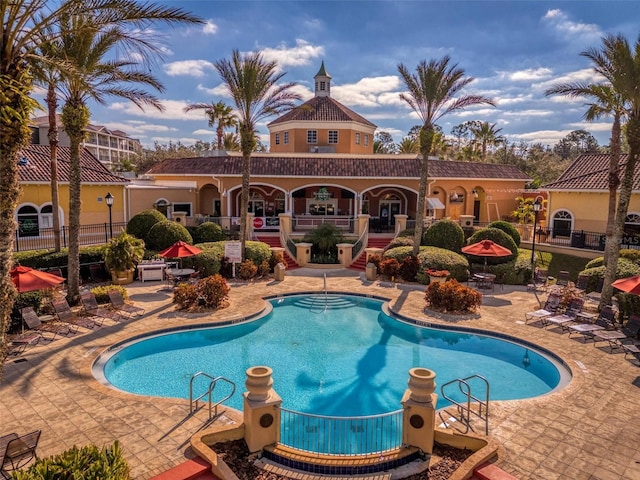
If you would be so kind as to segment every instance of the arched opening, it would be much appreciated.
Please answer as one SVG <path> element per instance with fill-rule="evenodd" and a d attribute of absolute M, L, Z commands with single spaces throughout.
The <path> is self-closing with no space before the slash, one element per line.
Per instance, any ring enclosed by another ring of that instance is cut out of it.
<path fill-rule="evenodd" d="M 565 210 L 559 210 L 553 215 L 552 232 L 552 237 L 554 238 L 559 236 L 564 237 L 569 237 L 571 233 L 573 221 L 573 217 L 571 213 Z"/>
<path fill-rule="evenodd" d="M 34 206 L 26 205 L 19 208 L 17 212 L 18 234 L 21 237 L 30 237 L 39 235 L 40 222 L 39 221 L 39 212 Z"/>

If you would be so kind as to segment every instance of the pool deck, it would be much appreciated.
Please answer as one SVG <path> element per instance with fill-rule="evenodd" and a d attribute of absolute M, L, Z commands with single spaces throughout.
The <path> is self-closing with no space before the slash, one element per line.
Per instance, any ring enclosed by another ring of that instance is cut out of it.
<path fill-rule="evenodd" d="M 501 444 L 497 466 L 520 479 L 565 480 L 596 479 L 640 479 L 640 368 L 621 353 L 609 353 L 601 342 L 596 346 L 551 328 L 545 330 L 534 324 L 524 325 L 524 313 L 538 308 L 535 297 L 523 287 L 505 287 L 485 296 L 478 315 L 454 319 L 431 316 L 424 306 L 424 286 L 365 281 L 363 272 L 348 270 L 325 271 L 305 268 L 289 271 L 283 282 L 261 281 L 249 284 L 231 283 L 230 306 L 218 312 L 190 314 L 175 310 L 170 291 L 158 282 L 135 283 L 126 286 L 131 300 L 147 309 L 144 317 L 123 323 L 106 322 L 104 327 L 28 349 L 23 356 L 6 360 L 0 391 L 0 435 L 43 429 L 37 453 L 41 457 L 56 454 L 74 445 L 121 443 L 135 479 L 148 479 L 194 456 L 189 447 L 189 438 L 205 426 L 207 415 L 203 410 L 190 417 L 188 401 L 140 397 L 115 391 L 98 383 L 91 374 L 90 367 L 97 355 L 112 344 L 134 336 L 164 328 L 243 317 L 262 309 L 264 296 L 301 291 L 322 291 L 323 273 L 327 273 L 327 290 L 368 294 L 389 298 L 393 309 L 413 318 L 497 331 L 527 340 L 555 352 L 572 369 L 573 379 L 565 389 L 536 399 L 491 403 L 490 436 Z M 217 421 L 238 422 L 239 418 L 236 412 L 228 411 Z"/>

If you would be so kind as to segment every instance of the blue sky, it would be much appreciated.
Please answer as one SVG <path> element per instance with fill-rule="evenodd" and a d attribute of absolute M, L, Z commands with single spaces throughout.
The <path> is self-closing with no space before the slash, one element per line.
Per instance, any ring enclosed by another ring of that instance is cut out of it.
<path fill-rule="evenodd" d="M 448 135 L 452 127 L 468 120 L 495 122 L 509 140 L 553 144 L 573 130 L 584 128 L 593 133 L 601 144 L 608 144 L 610 127 L 608 119 L 588 125 L 583 121 L 584 101 L 544 97 L 544 90 L 557 82 L 594 80 L 588 60 L 578 55 L 584 50 L 600 46 L 604 33 L 622 34 L 633 44 L 640 33 L 640 1 L 581 1 L 559 2 L 527 1 L 300 1 L 161 1 L 163 5 L 178 6 L 199 15 L 207 21 L 207 25 L 160 29 L 167 55 L 152 71 L 167 88 L 160 96 L 166 109 L 163 113 L 149 109 L 143 112 L 133 105 L 115 99 L 106 107 L 91 105 L 93 123 L 121 129 L 147 146 L 171 140 L 191 144 L 198 140 L 213 141 L 215 136 L 202 111 L 183 112 L 184 106 L 192 102 L 231 101 L 226 95 L 212 62 L 229 57 L 235 48 L 243 52 L 261 50 L 267 59 L 276 61 L 286 73 L 284 80 L 298 83 L 298 89 L 305 99 L 312 97 L 313 77 L 323 60 L 332 78 L 332 96 L 393 135 L 398 142 L 418 120 L 398 95 L 404 90 L 396 69 L 399 62 L 413 70 L 420 61 L 448 56 L 476 80 L 464 91 L 489 96 L 496 101 L 497 107 L 477 107 L 444 117 L 439 123 Z M 263 123 L 260 130 L 266 140 L 267 129 Z"/>

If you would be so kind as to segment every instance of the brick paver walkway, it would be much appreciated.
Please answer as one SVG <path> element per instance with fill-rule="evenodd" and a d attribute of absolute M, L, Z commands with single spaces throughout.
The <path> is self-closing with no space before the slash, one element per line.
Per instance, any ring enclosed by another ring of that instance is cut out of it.
<path fill-rule="evenodd" d="M 4 368 L 4 378 L 0 387 L 0 434 L 43 430 L 38 452 L 40 456 L 56 454 L 73 445 L 102 444 L 120 440 L 135 479 L 147 479 L 191 457 L 187 441 L 206 422 L 206 411 L 189 418 L 187 401 L 140 397 L 115 391 L 102 385 L 93 378 L 90 367 L 97 355 L 115 342 L 143 333 L 172 326 L 206 322 L 248 315 L 263 308 L 262 296 L 295 291 L 321 291 L 323 286 L 322 270 L 298 269 L 288 273 L 284 282 L 267 281 L 232 285 L 229 308 L 213 313 L 187 314 L 175 310 L 170 293 L 157 282 L 135 283 L 127 287 L 131 299 L 148 310 L 143 318 L 120 324 L 105 323 L 105 327 L 29 349 L 19 362 L 9 358 Z M 412 317 L 437 322 L 448 322 L 502 332 L 531 341 L 555 352 L 570 366 L 573 376 L 570 385 L 561 391 L 532 400 L 495 402 L 491 404 L 490 435 L 502 444 L 498 466 L 521 479 L 600 479 L 640 479 L 640 369 L 620 353 L 612 354 L 552 329 L 523 324 L 524 312 L 538 307 L 534 297 L 522 288 L 507 287 L 483 298 L 483 306 L 478 315 L 455 319 L 437 318 L 424 309 L 424 288 L 420 286 L 365 281 L 362 272 L 332 270 L 327 273 L 329 291 L 362 292 L 390 298 L 392 308 Z M 230 411 L 221 421 L 238 421 L 239 417 Z"/>

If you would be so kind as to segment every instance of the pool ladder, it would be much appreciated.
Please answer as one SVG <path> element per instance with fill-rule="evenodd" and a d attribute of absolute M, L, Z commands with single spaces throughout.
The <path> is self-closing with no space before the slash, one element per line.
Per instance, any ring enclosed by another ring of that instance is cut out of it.
<path fill-rule="evenodd" d="M 209 420 L 218 415 L 217 411 L 217 407 L 225 401 L 232 397 L 235 393 L 236 387 L 235 383 L 228 379 L 222 376 L 214 377 L 204 372 L 198 372 L 191 377 L 190 384 L 190 414 L 192 414 L 198 410 L 198 402 L 205 397 L 208 397 L 207 401 L 209 413 Z M 231 393 L 226 396 L 222 399 L 214 403 L 212 402 L 213 393 L 219 381 L 231 385 L 232 388 Z M 205 392 L 194 398 L 194 391 L 193 393 L 194 381 L 199 377 L 204 377 L 210 380 L 209 386 Z M 214 415 L 211 414 L 213 409 Z"/>
<path fill-rule="evenodd" d="M 471 424 L 471 415 L 474 415 L 485 422 L 485 435 L 488 435 L 489 429 L 489 395 L 490 389 L 488 380 L 480 375 L 472 375 L 468 377 L 455 379 L 442 385 L 441 388 L 441 396 L 452 404 L 457 409 L 457 413 L 462 424 L 465 425 L 465 429 L 462 433 L 467 433 L 470 429 L 473 431 Z M 484 388 L 484 398 L 479 398 L 472 393 L 470 382 L 477 379 Z M 463 402 L 454 400 L 449 392 L 449 388 L 455 388 L 456 384 L 459 392 L 467 399 Z M 451 419 L 445 419 L 444 414 L 450 417 L 452 416 L 446 408 L 438 411 L 444 425 L 451 426 Z"/>

